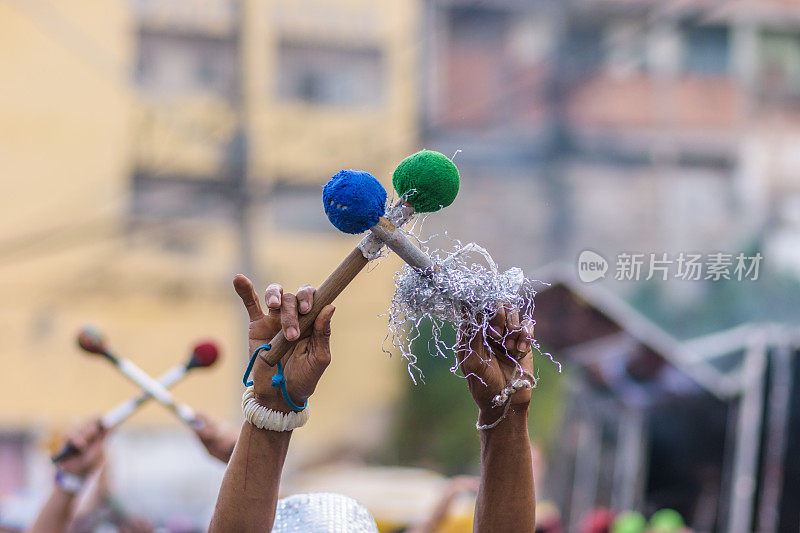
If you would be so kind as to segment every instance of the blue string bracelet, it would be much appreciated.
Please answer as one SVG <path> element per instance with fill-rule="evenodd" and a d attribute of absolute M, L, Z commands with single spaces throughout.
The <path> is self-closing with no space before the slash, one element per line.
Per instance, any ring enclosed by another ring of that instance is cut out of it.
<path fill-rule="evenodd" d="M 289 407 L 296 412 L 300 412 L 306 409 L 308 402 L 307 398 L 302 406 L 299 406 L 292 401 L 290 396 L 286 387 L 286 380 L 283 371 L 283 366 L 281 362 L 277 362 L 277 373 L 272 377 L 271 386 L 280 389 L 284 400 Z M 255 349 L 251 357 L 243 377 L 243 384 L 247 387 L 252 386 L 254 382 L 248 379 L 252 371 L 256 358 L 263 349 L 267 351 L 271 349 L 271 345 L 268 342 Z"/>
<path fill-rule="evenodd" d="M 307 398 L 302 406 L 296 405 L 291 399 L 286 386 L 286 380 L 283 371 L 283 365 L 279 361 L 277 364 L 277 372 L 272 378 L 271 386 L 273 387 L 280 388 L 284 400 L 291 409 L 295 411 L 300 412 L 306 409 L 308 402 Z"/>
<path fill-rule="evenodd" d="M 256 358 L 261 350 L 270 350 L 271 346 L 268 342 L 256 348 L 251 356 L 243 378 L 243 384 L 247 387 L 252 386 L 254 382 L 252 380 L 248 381 L 248 377 L 252 371 Z"/>

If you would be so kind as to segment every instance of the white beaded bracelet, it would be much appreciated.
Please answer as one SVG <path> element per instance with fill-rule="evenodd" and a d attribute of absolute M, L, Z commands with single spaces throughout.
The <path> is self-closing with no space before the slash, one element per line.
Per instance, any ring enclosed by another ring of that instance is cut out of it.
<path fill-rule="evenodd" d="M 55 476 L 55 484 L 64 491 L 73 494 L 79 494 L 85 485 L 85 479 L 75 474 L 70 473 L 60 469 L 57 469 Z"/>
<path fill-rule="evenodd" d="M 307 422 L 310 416 L 310 410 L 306 409 L 300 412 L 293 411 L 288 413 L 276 411 L 263 406 L 257 403 L 253 386 L 245 388 L 242 398 L 242 408 L 245 418 L 249 423 L 258 428 L 273 431 L 281 432 L 293 430 L 302 426 Z"/>

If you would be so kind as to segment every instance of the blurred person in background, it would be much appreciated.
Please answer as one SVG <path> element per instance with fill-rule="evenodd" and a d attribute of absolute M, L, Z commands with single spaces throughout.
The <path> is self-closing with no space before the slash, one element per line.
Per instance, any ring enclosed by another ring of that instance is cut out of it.
<path fill-rule="evenodd" d="M 544 501 L 536 505 L 536 524 L 535 533 L 559 533 L 563 532 L 561 514 L 557 506 L 552 501 Z"/>
<path fill-rule="evenodd" d="M 99 417 L 85 421 L 67 435 L 65 442 L 73 445 L 79 450 L 79 454 L 57 463 L 52 491 L 28 532 L 56 533 L 62 531 L 73 533 L 87 533 L 105 526 L 113 526 L 121 533 L 144 533 L 154 531 L 153 525 L 146 518 L 130 515 L 114 500 L 110 486 L 109 466 L 105 454 L 105 443 L 108 432 L 102 428 Z M 230 459 L 237 436 L 232 426 L 201 413 L 202 427 L 194 431 L 196 435 L 211 456 L 225 463 Z"/>
<path fill-rule="evenodd" d="M 55 471 L 53 489 L 30 529 L 28 533 L 53 533 L 66 532 L 75 515 L 78 497 L 87 485 L 89 478 L 99 472 L 105 461 L 104 443 L 107 433 L 103 428 L 98 417 L 94 417 L 83 423 L 67 436 L 66 441 L 77 449 L 78 453 L 60 462 Z"/>
<path fill-rule="evenodd" d="M 293 429 L 306 423 L 297 414 L 302 412 L 331 360 L 330 345 L 332 306 L 326 306 L 316 318 L 310 336 L 300 339 L 299 317 L 313 308 L 314 288 L 308 285 L 301 287 L 296 294 L 284 292 L 281 286 L 273 284 L 266 289 L 265 299 L 268 313 L 264 313 L 251 281 L 240 275 L 234 279 L 234 286 L 246 309 L 249 319 L 249 348 L 254 357 L 252 389 L 245 392 L 245 421 L 225 473 L 210 527 L 211 532 L 246 531 L 262 532 L 282 528 L 280 513 L 276 518 L 280 480 Z M 517 374 L 517 362 L 528 373 L 532 372 L 531 340 L 533 336 L 533 323 L 520 323 L 518 311 L 500 307 L 492 319 L 488 338 L 480 332 L 460 331 L 460 351 L 464 356 L 460 364 L 479 412 L 478 423 L 481 430 L 481 474 L 478 484 L 473 529 L 480 532 L 535 531 L 535 504 L 532 455 L 527 425 L 531 388 L 522 388 L 512 392 L 506 407 L 494 405 L 493 400 Z M 287 340 L 297 341 L 279 365 L 273 367 L 255 354 L 282 330 Z M 343 524 L 336 525 L 329 508 L 326 516 L 314 516 L 315 508 L 305 510 L 308 514 L 302 518 L 310 529 L 342 530 Z M 364 524 L 364 529 L 378 531 L 369 515 Z M 304 509 L 294 507 L 295 519 Z M 512 353 L 522 354 L 516 361 Z"/>
<path fill-rule="evenodd" d="M 209 454 L 213 457 L 225 463 L 229 461 L 238 437 L 238 433 L 235 427 L 222 421 L 218 420 L 203 412 L 198 412 L 197 416 L 202 422 L 199 428 L 194 429 L 196 435 Z"/>
<path fill-rule="evenodd" d="M 458 476 L 449 481 L 443 492 L 430 517 L 423 523 L 406 531 L 406 533 L 460 533 L 472 531 L 472 527 L 474 508 L 474 498 L 480 484 L 480 478 L 471 476 Z M 470 500 L 467 508 L 459 508 L 457 502 L 465 497 Z"/>
<path fill-rule="evenodd" d="M 99 418 L 94 417 L 81 424 L 67 436 L 66 441 L 78 450 L 77 454 L 58 463 L 55 473 L 52 492 L 28 531 L 30 533 L 86 533 L 94 531 L 105 526 L 112 526 L 120 533 L 149 533 L 154 531 L 153 525 L 145 518 L 130 515 L 122 510 L 113 500 L 109 484 L 108 466 L 105 454 L 105 442 L 108 432 L 103 429 Z"/>
<path fill-rule="evenodd" d="M 106 460 L 100 467 L 97 473 L 92 476 L 80 497 L 75 510 L 74 517 L 68 529 L 68 533 L 90 533 L 109 529 L 121 533 L 152 533 L 155 529 L 151 521 L 144 517 L 131 514 L 122 507 L 115 499 L 111 489 L 110 480 L 110 465 Z"/>
<path fill-rule="evenodd" d="M 468 533 L 473 531 L 473 523 L 476 498 L 481 478 L 472 476 L 457 476 L 450 480 L 430 516 L 425 522 L 407 530 L 406 533 Z M 549 502 L 542 502 L 536 505 L 536 531 L 546 531 L 552 533 L 560 531 L 560 515 L 555 507 Z M 545 470 L 544 455 L 540 447 L 531 441 L 530 446 L 533 469 L 533 478 L 536 483 L 543 483 Z"/>

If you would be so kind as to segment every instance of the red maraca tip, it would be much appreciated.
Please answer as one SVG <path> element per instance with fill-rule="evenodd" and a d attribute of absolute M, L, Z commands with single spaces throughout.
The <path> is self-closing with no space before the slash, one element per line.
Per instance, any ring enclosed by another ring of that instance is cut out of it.
<path fill-rule="evenodd" d="M 201 367 L 207 367 L 213 365 L 216 361 L 219 355 L 219 350 L 216 344 L 212 342 L 202 342 L 195 346 L 192 354 L 195 365 Z"/>
<path fill-rule="evenodd" d="M 98 354 L 102 354 L 105 352 L 106 344 L 105 338 L 103 334 L 93 326 L 84 326 L 79 332 L 77 336 L 78 345 L 84 350 L 90 353 Z"/>

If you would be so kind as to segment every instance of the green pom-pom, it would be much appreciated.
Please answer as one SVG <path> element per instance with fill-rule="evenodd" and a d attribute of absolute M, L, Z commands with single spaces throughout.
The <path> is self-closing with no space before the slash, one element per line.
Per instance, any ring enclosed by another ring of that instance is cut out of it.
<path fill-rule="evenodd" d="M 649 529 L 652 531 L 660 533 L 672 533 L 680 531 L 685 525 L 683 518 L 678 512 L 672 509 L 662 509 L 653 514 L 650 520 Z"/>
<path fill-rule="evenodd" d="M 627 511 L 618 515 L 611 528 L 611 533 L 640 533 L 644 531 L 647 525 L 645 518 L 639 513 L 635 511 Z"/>
<path fill-rule="evenodd" d="M 451 160 L 441 153 L 428 150 L 423 150 L 404 159 L 396 168 L 393 175 L 393 185 L 398 195 L 405 196 L 413 206 L 416 212 L 431 212 L 450 205 L 454 200 L 458 193 L 460 181 L 458 169 Z"/>

